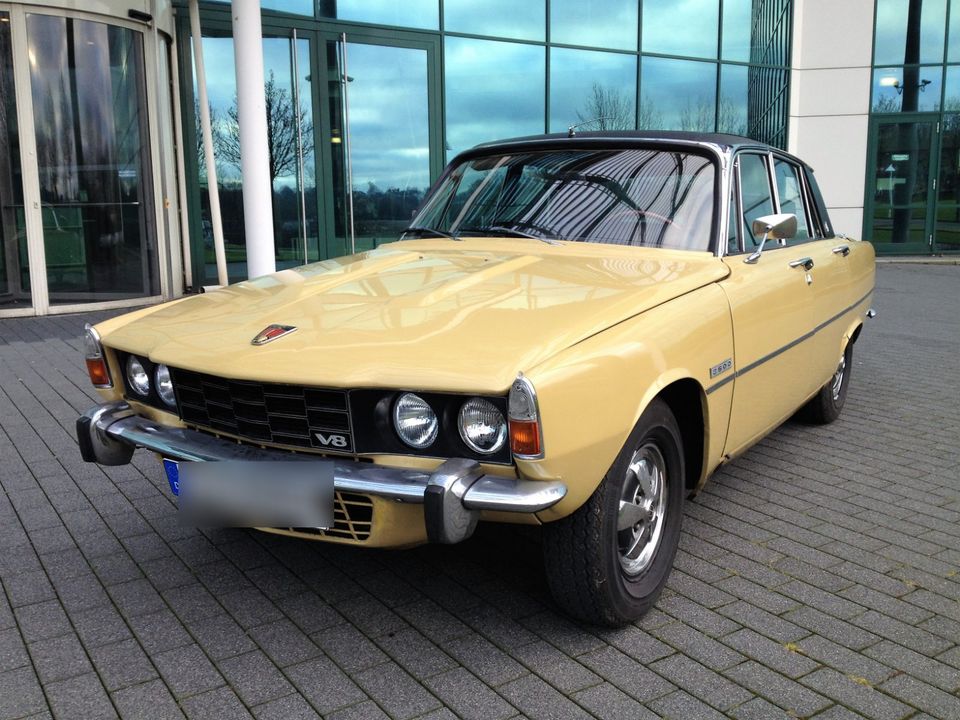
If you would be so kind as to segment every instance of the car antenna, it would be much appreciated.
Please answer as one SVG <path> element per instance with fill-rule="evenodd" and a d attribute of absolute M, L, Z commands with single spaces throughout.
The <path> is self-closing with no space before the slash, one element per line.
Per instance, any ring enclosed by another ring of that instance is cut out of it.
<path fill-rule="evenodd" d="M 603 117 L 599 117 L 580 122 L 569 126 L 567 138 L 572 138 L 576 136 L 576 128 L 589 124 L 599 122 L 606 120 L 615 120 L 616 118 L 612 116 L 607 116 Z"/>

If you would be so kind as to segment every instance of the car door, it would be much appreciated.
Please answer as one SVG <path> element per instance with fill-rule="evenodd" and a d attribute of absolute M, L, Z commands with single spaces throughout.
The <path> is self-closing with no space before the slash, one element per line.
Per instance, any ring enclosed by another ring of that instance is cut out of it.
<path fill-rule="evenodd" d="M 723 259 L 731 274 L 719 284 L 726 294 L 731 310 L 734 341 L 734 392 L 725 453 L 733 456 L 791 415 L 817 388 L 818 372 L 812 367 L 814 358 L 811 343 L 802 341 L 816 326 L 814 290 L 810 271 L 794 262 L 807 256 L 805 243 L 781 246 L 774 240 L 768 240 L 756 262 L 744 262 L 760 246 L 762 238 L 754 236 L 751 229 L 754 219 L 779 211 L 775 188 L 772 154 L 763 152 L 741 152 L 736 157 L 733 168 L 736 178 L 731 206 L 737 215 L 737 253 L 730 252 Z"/>

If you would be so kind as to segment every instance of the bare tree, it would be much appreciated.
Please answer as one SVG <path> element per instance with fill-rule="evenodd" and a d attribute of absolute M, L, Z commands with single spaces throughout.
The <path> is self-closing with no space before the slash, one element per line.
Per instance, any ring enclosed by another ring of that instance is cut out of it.
<path fill-rule="evenodd" d="M 206 163 L 200 114 L 200 106 L 198 97 L 194 97 L 195 138 L 196 144 L 196 155 L 200 177 L 206 177 Z M 210 123 L 214 141 L 215 153 L 215 163 L 216 161 L 216 151 L 220 129 L 219 127 L 221 120 L 219 115 L 213 106 L 209 106 Z M 219 171 L 219 164 L 217 168 Z"/>
<path fill-rule="evenodd" d="M 585 102 L 582 111 L 578 110 L 576 114 L 580 123 L 592 123 L 597 130 L 621 130 L 634 129 L 634 112 L 633 103 L 619 90 L 594 81 L 591 93 Z"/>
<path fill-rule="evenodd" d="M 648 95 L 644 95 L 641 101 L 637 127 L 641 129 L 650 130 L 663 129 L 663 120 L 662 113 L 658 111 L 652 98 Z"/>
<path fill-rule="evenodd" d="M 718 107 L 718 115 L 717 126 L 718 132 L 728 133 L 738 135 L 745 136 L 747 132 L 747 108 L 729 97 L 722 95 Z"/>
<path fill-rule="evenodd" d="M 278 85 L 272 70 L 265 84 L 265 96 L 270 172 L 271 183 L 279 177 L 297 172 L 298 153 L 298 118 L 300 149 L 304 157 L 313 152 L 313 126 L 302 105 L 296 108 L 288 90 Z M 239 115 L 236 97 L 232 106 L 227 112 L 228 118 L 220 124 L 217 136 L 218 149 L 225 161 L 240 167 Z"/>
<path fill-rule="evenodd" d="M 679 117 L 679 130 L 702 132 L 713 132 L 715 128 L 714 105 L 701 99 L 694 106 L 688 101 L 686 105 L 681 111 Z"/>

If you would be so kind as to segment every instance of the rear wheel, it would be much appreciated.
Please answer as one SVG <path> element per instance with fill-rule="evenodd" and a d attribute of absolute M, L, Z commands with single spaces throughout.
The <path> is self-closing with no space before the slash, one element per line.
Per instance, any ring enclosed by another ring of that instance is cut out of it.
<path fill-rule="evenodd" d="M 798 413 L 800 419 L 813 424 L 829 424 L 838 418 L 844 405 L 852 369 L 852 359 L 853 343 L 848 343 L 841 357 L 834 375 Z"/>
<path fill-rule="evenodd" d="M 608 625 L 619 625 L 639 618 L 655 603 L 668 577 L 679 541 L 685 485 L 681 434 L 675 418 L 666 403 L 656 399 L 644 412 L 607 475 L 587 502 L 571 515 L 544 527 L 544 555 L 548 581 L 555 599 L 571 615 L 589 622 Z"/>

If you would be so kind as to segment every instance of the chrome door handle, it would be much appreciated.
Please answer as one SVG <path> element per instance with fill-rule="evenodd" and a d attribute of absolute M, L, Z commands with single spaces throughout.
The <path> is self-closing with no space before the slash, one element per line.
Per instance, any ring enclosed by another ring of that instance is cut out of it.
<path fill-rule="evenodd" d="M 849 247 L 846 245 L 839 245 L 841 246 L 834 247 L 831 251 L 835 254 L 841 255 L 845 257 L 849 255 L 850 251 Z"/>
<path fill-rule="evenodd" d="M 804 257 L 789 262 L 789 267 L 794 268 L 801 267 L 808 271 L 814 267 L 814 262 L 812 258 L 808 257 Z"/>

